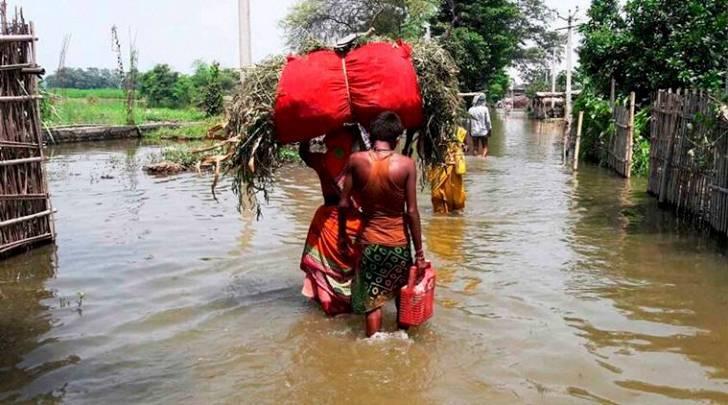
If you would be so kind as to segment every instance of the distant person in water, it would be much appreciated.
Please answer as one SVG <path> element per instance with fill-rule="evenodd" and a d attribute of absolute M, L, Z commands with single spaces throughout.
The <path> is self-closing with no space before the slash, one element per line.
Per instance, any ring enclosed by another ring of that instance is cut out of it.
<path fill-rule="evenodd" d="M 312 151 L 312 142 L 302 142 L 299 151 L 302 160 L 317 173 L 320 180 L 324 203 L 316 212 L 311 223 L 301 261 L 301 269 L 306 273 L 302 294 L 318 302 L 329 316 L 351 312 L 351 284 L 354 274 L 354 258 L 343 254 L 338 248 L 339 221 L 341 220 L 348 238 L 355 238 L 361 227 L 361 221 L 357 211 L 352 208 L 338 209 L 338 205 L 340 200 L 344 169 L 353 150 L 355 135 L 350 131 L 343 129 L 326 136 L 319 152 Z"/>
<path fill-rule="evenodd" d="M 351 208 L 351 195 L 359 202 L 364 220 L 364 226 L 357 243 L 358 265 L 352 285 L 352 305 L 354 312 L 366 315 L 366 335 L 371 336 L 380 331 L 382 323 L 382 307 L 393 298 L 399 299 L 400 290 L 407 282 L 412 260 L 410 243 L 414 243 L 416 263 L 422 275 L 426 266 L 421 236 L 421 227 L 416 195 L 417 180 L 416 167 L 412 159 L 394 152 L 399 138 L 405 131 L 399 117 L 394 112 L 385 112 L 378 116 L 372 124 L 370 136 L 373 150 L 352 154 L 346 170 L 344 186 L 339 205 L 341 215 Z M 343 219 L 338 230 L 341 251 L 353 252 Z"/>
<path fill-rule="evenodd" d="M 473 105 L 469 110 L 469 131 L 473 141 L 473 154 L 485 158 L 488 154 L 488 142 L 492 128 L 491 120 L 486 98 L 485 94 L 475 95 Z"/>

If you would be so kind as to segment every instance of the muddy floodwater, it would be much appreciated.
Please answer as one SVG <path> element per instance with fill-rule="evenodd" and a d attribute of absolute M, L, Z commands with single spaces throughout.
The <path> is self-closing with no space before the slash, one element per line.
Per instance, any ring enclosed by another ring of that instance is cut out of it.
<path fill-rule="evenodd" d="M 48 167 L 56 214 L 57 243 L 0 263 L 0 402 L 39 400 L 73 403 L 351 403 L 461 404 L 466 403 L 728 403 L 728 258 L 724 247 L 659 210 L 640 179 L 623 180 L 600 168 L 584 166 L 577 176 L 561 167 L 558 128 L 515 116 L 496 116 L 491 158 L 468 160 L 468 207 L 462 215 L 433 216 L 427 193 L 420 196 L 427 253 L 439 270 L 438 306 L 433 321 L 409 335 L 394 334 L 372 341 L 364 339 L 361 319 L 350 315 L 329 319 L 299 295 L 302 279 L 298 264 L 309 221 L 321 199 L 314 173 L 300 167 L 285 168 L 260 222 L 248 213 L 238 213 L 232 192 L 225 188 L 216 203 L 209 191 L 210 177 L 191 174 L 162 178 L 145 175 L 141 166 L 159 149 L 132 141 L 51 147 Z"/>

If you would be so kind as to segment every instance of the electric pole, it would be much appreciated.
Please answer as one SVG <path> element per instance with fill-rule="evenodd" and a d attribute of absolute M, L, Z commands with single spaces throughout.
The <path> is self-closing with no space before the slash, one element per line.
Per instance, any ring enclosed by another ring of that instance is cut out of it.
<path fill-rule="evenodd" d="M 551 100 L 551 109 L 552 115 L 555 109 L 556 88 L 557 76 L 558 72 L 557 67 L 556 49 L 553 49 L 551 72 L 551 93 L 552 91 Z"/>
<path fill-rule="evenodd" d="M 239 44 L 240 48 L 240 58 L 241 80 L 242 82 L 244 79 L 244 69 L 252 64 L 251 36 L 250 17 L 250 0 L 239 0 L 239 20 L 240 42 Z"/>
<path fill-rule="evenodd" d="M 573 30 L 575 27 L 575 17 L 578 12 L 578 7 L 576 7 L 574 11 L 569 10 L 568 17 L 566 18 L 559 16 L 559 18 L 568 22 L 568 26 L 560 29 L 567 29 L 567 39 L 566 60 L 567 64 L 566 71 L 565 113 L 565 118 L 566 126 L 564 139 L 567 141 L 571 131 L 572 121 L 572 75 L 573 63 L 572 59 L 573 49 Z M 569 146 L 565 145 L 565 150 Z"/>

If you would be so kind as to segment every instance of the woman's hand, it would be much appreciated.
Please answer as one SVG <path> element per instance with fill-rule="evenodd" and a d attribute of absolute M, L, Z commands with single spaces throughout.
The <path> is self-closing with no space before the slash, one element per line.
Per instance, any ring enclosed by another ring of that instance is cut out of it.
<path fill-rule="evenodd" d="M 426 269 L 431 265 L 427 261 L 425 257 L 424 252 L 420 251 L 416 253 L 415 264 L 417 268 L 417 280 L 421 280 L 424 277 Z"/>

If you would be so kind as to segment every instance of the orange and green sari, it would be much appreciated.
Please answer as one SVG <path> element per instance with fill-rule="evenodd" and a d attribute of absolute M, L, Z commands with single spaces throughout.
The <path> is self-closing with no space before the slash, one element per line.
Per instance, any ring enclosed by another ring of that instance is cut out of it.
<path fill-rule="evenodd" d="M 355 257 L 343 255 L 338 248 L 338 239 L 339 209 L 335 206 L 324 205 L 318 209 L 312 221 L 307 238 L 301 261 L 301 268 L 306 274 L 302 294 L 319 302 L 326 313 L 333 316 L 338 314 L 351 312 L 351 283 L 354 276 Z M 352 209 L 346 216 L 347 220 L 347 230 L 352 242 L 360 232 L 362 224 L 359 214 Z"/>

